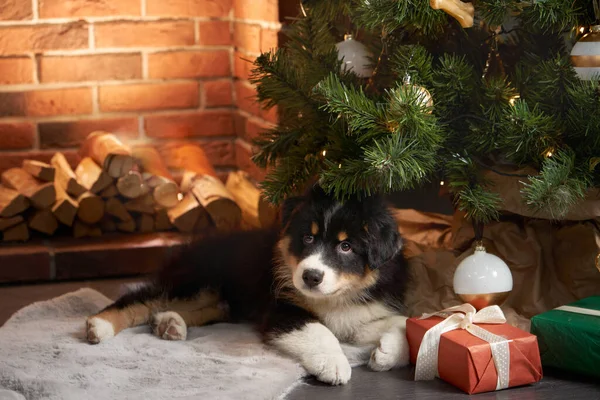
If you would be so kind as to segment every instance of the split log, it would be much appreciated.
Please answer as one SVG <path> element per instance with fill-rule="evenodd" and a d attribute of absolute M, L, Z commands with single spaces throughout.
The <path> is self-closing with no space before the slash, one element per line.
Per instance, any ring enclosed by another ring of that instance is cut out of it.
<path fill-rule="evenodd" d="M 111 198 L 106 201 L 105 210 L 106 208 L 106 213 L 117 218 L 122 222 L 127 222 L 132 220 L 131 216 L 123 204 L 119 199 L 115 198 Z"/>
<path fill-rule="evenodd" d="M 241 210 L 222 182 L 215 177 L 207 175 L 197 175 L 193 180 L 191 187 L 191 191 L 209 215 L 216 228 L 221 231 L 229 231 L 239 227 L 241 220 Z"/>
<path fill-rule="evenodd" d="M 58 221 L 50 210 L 37 210 L 29 220 L 29 227 L 34 230 L 48 235 L 52 235 L 58 228 Z"/>
<path fill-rule="evenodd" d="M 255 228 L 265 228 L 272 227 L 277 219 L 278 215 L 278 209 L 272 205 L 261 195 L 261 191 L 252 183 L 247 173 L 243 171 L 237 171 L 229 174 L 226 184 L 226 187 L 242 211 L 242 219 L 249 225 Z"/>
<path fill-rule="evenodd" d="M 155 205 L 153 197 L 149 194 L 145 195 L 129 201 L 124 204 L 127 211 L 151 215 L 155 214 Z"/>
<path fill-rule="evenodd" d="M 2 175 L 2 183 L 6 186 L 17 191 L 29 199 L 34 207 L 41 209 L 45 209 L 49 207 L 55 202 L 56 196 L 55 188 L 53 183 L 45 183 L 35 178 L 24 170 L 20 168 L 13 168 L 5 171 Z"/>
<path fill-rule="evenodd" d="M 217 174 L 207 157 L 204 151 L 200 145 L 193 143 L 173 143 L 161 147 L 160 153 L 165 163 L 168 168 L 190 171 L 195 173 L 217 177 Z"/>
<path fill-rule="evenodd" d="M 114 178 L 118 178 L 123 176 L 130 172 L 134 167 L 134 159 L 129 148 L 122 143 L 117 137 L 109 133 L 100 131 L 90 133 L 80 148 L 80 155 L 83 157 L 90 157 L 107 172 L 110 177 Z"/>
<path fill-rule="evenodd" d="M 78 182 L 89 191 L 94 194 L 96 194 L 110 186 L 112 183 L 112 178 L 89 157 L 84 157 L 75 170 L 75 174 Z"/>
<path fill-rule="evenodd" d="M 176 206 L 168 210 L 169 221 L 181 232 L 192 232 L 197 224 L 198 223 L 206 227 L 209 226 L 208 216 L 192 193 L 188 193 L 183 198 Z"/>
<path fill-rule="evenodd" d="M 3 241 L 25 241 L 29 240 L 30 235 L 29 234 L 29 230 L 26 223 L 24 222 L 7 229 L 3 233 Z"/>
<path fill-rule="evenodd" d="M 192 187 L 194 180 L 198 174 L 196 172 L 190 171 L 184 171 L 181 182 L 180 187 L 182 191 L 182 192 L 186 193 L 190 191 Z"/>
<path fill-rule="evenodd" d="M 104 215 L 105 209 L 105 205 L 103 200 L 99 197 L 89 192 L 86 192 L 79 197 L 78 196 L 77 202 L 79 205 L 77 213 L 77 217 L 83 222 L 87 224 L 94 224 L 100 221 Z"/>
<path fill-rule="evenodd" d="M 24 160 L 21 167 L 31 175 L 43 181 L 50 182 L 54 182 L 55 172 L 55 168 L 51 165 L 35 160 Z"/>
<path fill-rule="evenodd" d="M 116 185 L 112 184 L 109 186 L 100 193 L 100 196 L 105 199 L 109 199 L 109 198 L 117 196 L 119 193 L 117 189 Z"/>
<path fill-rule="evenodd" d="M 150 178 L 146 180 L 148 185 L 152 190 L 154 198 L 157 204 L 167 208 L 174 207 L 178 202 L 179 189 L 168 169 L 157 150 L 151 146 L 140 146 L 133 149 L 132 154 L 136 160 L 141 166 L 143 171 L 150 174 Z"/>
<path fill-rule="evenodd" d="M 152 176 L 145 181 L 150 189 L 151 189 L 153 197 L 156 203 L 163 207 L 168 208 L 174 207 L 179 201 L 179 187 L 173 180 L 160 176 Z"/>
<path fill-rule="evenodd" d="M 104 232 L 116 232 L 117 230 L 117 225 L 115 221 L 111 218 L 107 217 L 101 221 L 100 226 L 101 230 Z"/>
<path fill-rule="evenodd" d="M 139 197 L 149 192 L 149 189 L 144 180 L 139 172 L 135 171 L 132 171 L 124 176 L 120 177 L 117 181 L 116 186 L 119 193 L 125 197 L 130 199 L 134 199 Z"/>
<path fill-rule="evenodd" d="M 138 217 L 137 222 L 137 231 L 139 232 L 146 233 L 153 232 L 154 230 L 154 219 L 151 215 L 145 214 L 143 214 Z"/>
<path fill-rule="evenodd" d="M 73 226 L 73 235 L 75 238 L 94 237 L 98 237 L 102 236 L 102 231 L 99 226 L 93 225 L 89 225 L 77 220 Z"/>
<path fill-rule="evenodd" d="M 3 231 L 23 222 L 24 218 L 20 215 L 19 215 L 11 217 L 7 218 L 0 218 L 0 231 Z"/>
<path fill-rule="evenodd" d="M 58 184 L 55 185 L 56 193 L 56 201 L 52 207 L 52 211 L 55 217 L 63 224 L 68 226 L 72 226 L 76 215 L 78 211 L 79 204 L 71 198 L 62 186 Z"/>
<path fill-rule="evenodd" d="M 0 185 L 0 217 L 12 217 L 23 212 L 29 207 L 30 203 L 28 199 L 17 191 Z"/>
<path fill-rule="evenodd" d="M 162 208 L 156 210 L 154 222 L 155 224 L 155 230 L 158 231 L 165 231 L 169 230 L 173 228 L 173 224 L 172 226 L 167 210 L 167 209 Z"/>
<path fill-rule="evenodd" d="M 60 185 L 69 194 L 75 197 L 79 197 L 88 190 L 85 187 L 78 183 L 76 176 L 65 157 L 62 153 L 55 153 L 51 160 L 51 164 L 55 167 L 56 171 L 55 176 L 55 184 Z"/>
<path fill-rule="evenodd" d="M 136 223 L 132 218 L 131 220 L 123 222 L 117 223 L 117 229 L 120 231 L 124 232 L 131 233 L 135 232 L 136 227 Z"/>

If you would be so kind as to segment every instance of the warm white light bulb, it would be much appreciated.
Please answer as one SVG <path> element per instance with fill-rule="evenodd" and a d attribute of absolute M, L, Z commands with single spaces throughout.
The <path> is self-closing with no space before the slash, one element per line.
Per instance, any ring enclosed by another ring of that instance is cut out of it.
<path fill-rule="evenodd" d="M 473 255 L 469 256 L 462 261 L 455 271 L 453 283 L 455 294 L 464 295 L 502 293 L 511 291 L 513 287 L 513 281 L 511 271 L 505 262 L 498 257 L 485 251 L 485 249 L 477 247 Z"/>

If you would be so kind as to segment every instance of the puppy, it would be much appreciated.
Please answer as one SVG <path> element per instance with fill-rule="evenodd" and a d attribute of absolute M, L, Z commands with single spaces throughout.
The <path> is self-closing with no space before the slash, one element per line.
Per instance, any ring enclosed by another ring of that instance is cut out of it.
<path fill-rule="evenodd" d="M 369 367 L 377 372 L 408 364 L 408 345 L 405 335 L 406 317 L 402 316 L 404 291 L 408 284 L 406 263 L 401 252 L 402 243 L 395 221 L 380 197 L 352 199 L 340 204 L 315 185 L 305 196 L 288 199 L 282 207 L 282 227 L 280 231 L 263 230 L 234 233 L 205 239 L 192 245 L 144 286 L 123 296 L 114 303 L 87 320 L 87 339 L 92 344 L 109 339 L 125 328 L 150 323 L 155 334 L 166 340 L 186 340 L 187 327 L 224 321 L 254 323 L 267 343 L 295 358 L 320 381 L 334 385 L 347 383 L 351 376 L 351 367 L 340 343 L 372 347 Z"/>

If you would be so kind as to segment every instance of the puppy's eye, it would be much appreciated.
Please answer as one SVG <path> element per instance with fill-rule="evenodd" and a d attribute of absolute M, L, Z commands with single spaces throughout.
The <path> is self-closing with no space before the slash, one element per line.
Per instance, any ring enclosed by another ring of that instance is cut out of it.
<path fill-rule="evenodd" d="M 345 241 L 341 242 L 339 245 L 340 252 L 341 251 L 345 253 L 349 252 L 353 249 L 352 248 L 349 242 Z"/>
<path fill-rule="evenodd" d="M 312 244 L 314 241 L 314 236 L 310 235 L 304 235 L 303 240 L 305 244 Z"/>

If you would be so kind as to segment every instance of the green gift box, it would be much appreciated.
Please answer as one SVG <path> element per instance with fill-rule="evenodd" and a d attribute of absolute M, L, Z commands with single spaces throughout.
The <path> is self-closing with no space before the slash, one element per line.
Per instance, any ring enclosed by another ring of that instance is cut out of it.
<path fill-rule="evenodd" d="M 531 332 L 537 336 L 543 366 L 563 369 L 582 374 L 600 377 L 600 325 L 600 296 L 586 298 L 562 307 L 557 308 L 535 316 L 531 319 Z"/>

